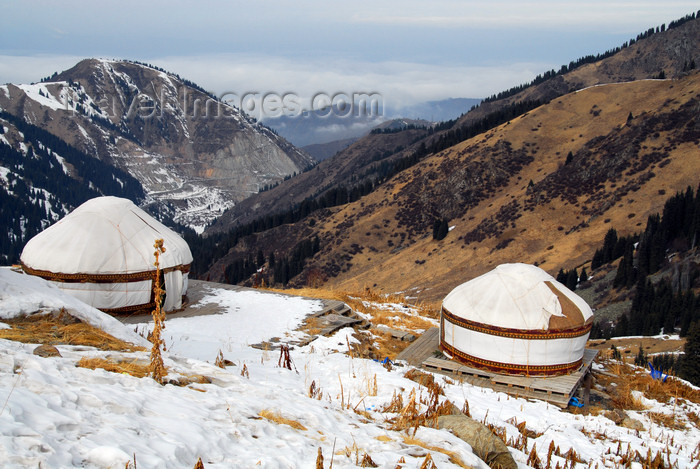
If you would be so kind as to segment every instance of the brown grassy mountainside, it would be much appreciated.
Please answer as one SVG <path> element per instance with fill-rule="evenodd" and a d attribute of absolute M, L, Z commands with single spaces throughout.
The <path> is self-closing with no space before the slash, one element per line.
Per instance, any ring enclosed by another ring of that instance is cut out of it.
<path fill-rule="evenodd" d="M 462 116 L 457 125 L 469 124 L 506 105 L 526 100 L 548 101 L 564 94 L 602 83 L 616 83 L 655 78 L 663 71 L 667 77 L 678 77 L 692 61 L 698 62 L 699 55 L 698 46 L 700 42 L 700 20 L 696 19 L 684 23 L 679 26 L 637 41 L 628 47 L 622 48 L 618 53 L 599 61 L 581 66 L 567 73 L 559 75 L 538 85 L 527 88 L 522 91 L 504 99 L 481 104 L 478 108 Z"/>
<path fill-rule="evenodd" d="M 303 284 L 309 277 L 326 280 L 328 286 L 352 290 L 370 286 L 387 292 L 408 291 L 426 300 L 440 299 L 455 286 L 505 262 L 532 262 L 551 272 L 580 265 L 590 259 L 611 225 L 622 235 L 641 230 L 649 214 L 659 211 L 668 196 L 690 185 L 697 186 L 700 167 L 700 73 L 694 73 L 676 80 L 650 80 L 597 86 L 565 95 L 487 132 L 427 158 L 381 185 L 377 190 L 354 203 L 317 212 L 299 223 L 286 225 L 245 238 L 209 271 L 212 280 L 220 280 L 224 266 L 253 250 L 282 255 L 300 240 L 318 234 L 322 247 L 292 283 Z M 442 241 L 432 240 L 433 219 L 446 217 L 454 227 Z M 574 158 L 565 164 L 569 151 Z"/>
<path fill-rule="evenodd" d="M 255 194 L 227 211 L 209 228 L 209 232 L 227 231 L 233 226 L 244 224 L 260 216 L 281 212 L 309 197 L 315 197 L 327 189 L 343 185 L 349 187 L 359 182 L 363 177 L 376 178 L 378 165 L 384 162 L 392 162 L 412 155 L 422 146 L 429 147 L 452 130 L 474 124 L 503 109 L 525 101 L 548 102 L 573 91 L 600 84 L 616 83 L 655 78 L 663 71 L 667 78 L 677 78 L 683 76 L 690 63 L 700 64 L 700 19 L 692 19 L 678 26 L 642 39 L 612 55 L 594 63 L 586 64 L 502 99 L 484 103 L 463 115 L 451 129 L 429 133 L 415 130 L 396 134 L 368 135 L 328 160 L 321 163 L 316 169 L 286 181 L 269 191 L 259 194 Z"/>

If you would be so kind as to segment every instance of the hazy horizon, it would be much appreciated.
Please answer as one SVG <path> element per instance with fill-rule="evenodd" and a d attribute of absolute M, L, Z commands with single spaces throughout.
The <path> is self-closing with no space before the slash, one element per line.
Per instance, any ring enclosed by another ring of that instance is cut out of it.
<path fill-rule="evenodd" d="M 395 108 L 445 98 L 482 98 L 533 79 L 537 75 L 586 55 L 601 53 L 618 46 L 639 33 L 696 11 L 699 6 L 685 0 L 660 3 L 650 1 L 526 2 L 507 1 L 493 2 L 474 1 L 398 2 L 335 4 L 329 9 L 326 2 L 307 1 L 290 4 L 280 0 L 249 3 L 231 2 L 156 2 L 145 4 L 129 1 L 117 3 L 66 1 L 58 9 L 52 1 L 4 2 L 1 23 L 3 40 L 0 49 L 0 82 L 24 83 L 38 81 L 56 71 L 66 70 L 83 58 L 94 57 L 136 60 L 156 65 L 190 80 L 218 95 L 228 92 L 292 92 L 304 97 L 319 92 L 333 93 L 380 92 L 386 104 Z"/>

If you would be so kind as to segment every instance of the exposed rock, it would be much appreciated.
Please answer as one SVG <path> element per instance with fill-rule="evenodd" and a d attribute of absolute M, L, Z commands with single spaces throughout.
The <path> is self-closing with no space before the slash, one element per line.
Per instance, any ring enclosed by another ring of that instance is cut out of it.
<path fill-rule="evenodd" d="M 51 357 L 61 357 L 60 353 L 56 347 L 52 345 L 42 344 L 34 349 L 33 354 L 44 358 Z"/>
<path fill-rule="evenodd" d="M 517 469 L 517 465 L 504 442 L 500 438 L 493 434 L 489 428 L 482 424 L 464 415 L 447 415 L 438 417 L 438 428 L 452 431 L 455 435 L 469 444 L 476 455 L 492 468 L 513 469 Z"/>
<path fill-rule="evenodd" d="M 627 417 L 621 422 L 620 426 L 633 430 L 639 431 L 643 431 L 645 428 L 643 424 L 638 420 L 634 419 L 630 417 Z"/>
<path fill-rule="evenodd" d="M 625 418 L 628 418 L 627 414 L 623 411 L 619 409 L 613 409 L 615 410 L 608 411 L 604 413 L 604 416 L 612 421 L 617 425 L 621 424 Z"/>

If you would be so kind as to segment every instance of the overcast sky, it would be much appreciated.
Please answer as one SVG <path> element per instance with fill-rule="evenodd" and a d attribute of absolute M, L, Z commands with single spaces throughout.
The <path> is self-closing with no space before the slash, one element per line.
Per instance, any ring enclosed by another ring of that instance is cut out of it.
<path fill-rule="evenodd" d="M 537 74 L 588 54 L 599 53 L 622 44 L 643 30 L 666 23 L 699 9 L 697 1 L 603 0 L 488 1 L 446 0 L 396 1 L 358 0 L 347 2 L 301 0 L 223 1 L 54 1 L 0 0 L 0 82 L 31 82 L 71 66 L 85 57 L 126 58 L 151 63 L 190 79 L 218 95 L 227 92 L 294 92 L 304 97 L 319 92 L 378 92 L 393 106 L 450 97 L 481 98 L 530 80 Z"/>

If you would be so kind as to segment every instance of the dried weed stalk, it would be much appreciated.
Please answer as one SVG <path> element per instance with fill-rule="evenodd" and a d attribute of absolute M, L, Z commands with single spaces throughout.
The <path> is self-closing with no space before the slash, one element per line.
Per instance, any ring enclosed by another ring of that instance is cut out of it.
<path fill-rule="evenodd" d="M 430 453 L 428 453 L 425 458 L 420 467 L 420 469 L 437 469 L 437 467 L 434 462 Z"/>
<path fill-rule="evenodd" d="M 369 455 L 369 454 L 365 452 L 363 457 L 361 461 L 360 462 L 360 467 L 378 467 L 378 466 L 372 459 Z"/>
<path fill-rule="evenodd" d="M 309 397 L 313 399 L 321 400 L 323 396 L 323 393 L 320 387 L 316 385 L 315 380 L 312 380 L 310 387 L 309 385 L 308 397 Z"/>
<path fill-rule="evenodd" d="M 217 356 L 215 360 L 215 365 L 220 368 L 224 369 L 225 367 L 225 360 L 222 351 L 221 352 L 220 348 Z"/>
<path fill-rule="evenodd" d="M 165 292 L 161 287 L 160 278 L 160 267 L 159 258 L 166 250 L 163 244 L 163 239 L 157 239 L 154 244 L 155 252 L 154 250 L 156 273 L 154 287 L 155 308 L 152 313 L 154 324 L 154 328 L 151 334 L 150 339 L 153 345 L 151 351 L 151 371 L 154 380 L 162 384 L 167 373 L 163 361 L 160 348 L 165 343 L 161 338 L 161 332 L 164 327 L 165 314 L 162 308 L 162 299 Z"/>
<path fill-rule="evenodd" d="M 382 408 L 381 411 L 383 413 L 397 413 L 401 411 L 404 407 L 402 394 L 398 393 L 394 390 L 391 401 Z"/>
<path fill-rule="evenodd" d="M 280 345 L 280 356 L 278 360 L 278 367 L 288 368 L 288 370 L 292 370 L 293 363 L 290 356 L 290 350 L 288 345 Z M 293 368 L 296 370 L 296 367 Z"/>
<path fill-rule="evenodd" d="M 318 449 L 316 463 L 315 469 L 324 469 L 324 459 L 321 447 L 319 447 Z"/>

